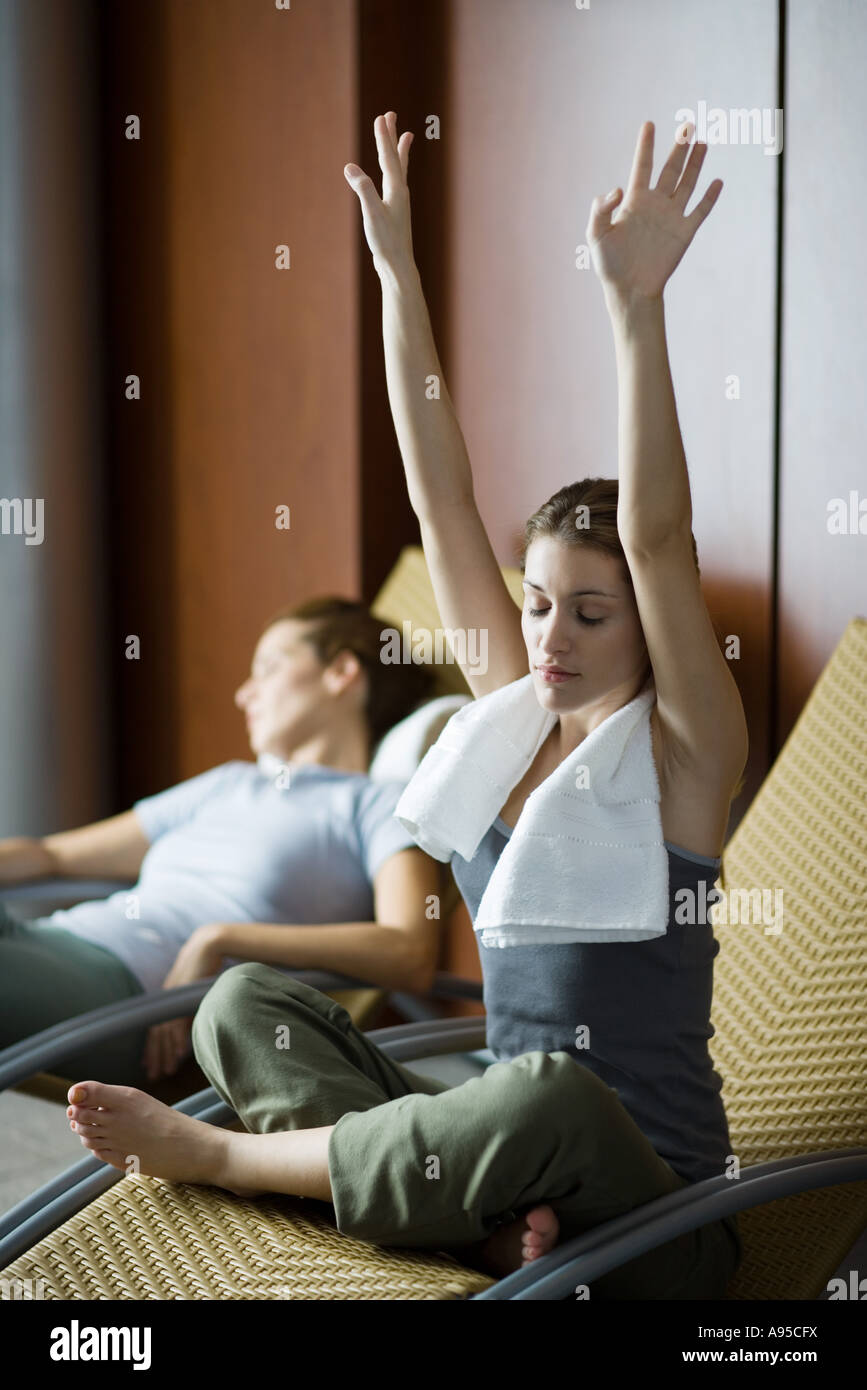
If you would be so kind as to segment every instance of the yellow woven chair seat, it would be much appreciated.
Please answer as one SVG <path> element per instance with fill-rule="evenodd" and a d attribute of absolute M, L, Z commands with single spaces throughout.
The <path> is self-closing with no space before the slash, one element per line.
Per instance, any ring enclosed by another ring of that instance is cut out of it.
<path fill-rule="evenodd" d="M 381 1248 L 341 1234 L 334 1224 L 332 1209 L 327 1204 L 276 1195 L 246 1201 L 217 1189 L 128 1175 L 2 1272 L 5 1280 L 43 1281 L 40 1293 L 47 1300 L 332 1300 L 353 1299 L 439 1300 L 467 1298 L 495 1281 L 440 1254 Z"/>

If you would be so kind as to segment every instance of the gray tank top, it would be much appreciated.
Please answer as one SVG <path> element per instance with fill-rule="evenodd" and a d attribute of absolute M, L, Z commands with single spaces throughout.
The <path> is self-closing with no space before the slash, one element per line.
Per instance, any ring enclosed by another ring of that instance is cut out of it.
<path fill-rule="evenodd" d="M 722 1173 L 731 1148 L 720 1077 L 713 1067 L 707 1044 L 715 1031 L 710 1022 L 714 959 L 720 950 L 711 925 L 679 925 L 675 920 L 675 893 L 684 887 L 696 892 L 703 878 L 709 892 L 718 875 L 719 862 L 692 854 L 668 844 L 670 916 L 666 935 L 642 942 L 584 943 L 479 948 L 484 984 L 488 1047 L 500 1061 L 531 1051 L 564 1051 L 614 1089 L 632 1118 L 672 1169 L 692 1183 Z M 471 862 L 454 853 L 450 865 L 473 921 L 492 871 L 512 832 L 499 816 L 489 829 Z M 576 1047 L 577 1026 L 589 1025 L 588 1047 Z"/>

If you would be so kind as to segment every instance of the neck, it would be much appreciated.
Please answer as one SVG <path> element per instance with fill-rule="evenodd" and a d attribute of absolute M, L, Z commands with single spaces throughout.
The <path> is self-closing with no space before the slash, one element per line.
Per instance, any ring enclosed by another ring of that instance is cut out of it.
<path fill-rule="evenodd" d="M 559 717 L 559 724 L 552 729 L 551 738 L 558 741 L 560 759 L 565 759 L 600 725 L 614 713 L 634 700 L 644 687 L 645 681 L 633 679 L 611 689 L 597 700 L 572 711 L 564 711 Z"/>
<path fill-rule="evenodd" d="M 346 772 L 367 773 L 370 761 L 370 742 L 366 727 L 344 726 L 338 729 L 323 729 L 303 742 L 289 748 L 272 746 L 262 750 L 292 764 L 319 765 Z"/>

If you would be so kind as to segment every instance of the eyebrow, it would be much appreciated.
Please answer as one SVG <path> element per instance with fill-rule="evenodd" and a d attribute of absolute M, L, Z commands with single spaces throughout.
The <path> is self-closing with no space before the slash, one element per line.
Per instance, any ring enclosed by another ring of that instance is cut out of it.
<path fill-rule="evenodd" d="M 574 591 L 567 597 L 573 597 L 591 595 L 602 596 L 616 598 L 616 595 L 606 591 L 591 589 L 581 590 Z M 522 584 L 527 585 L 541 593 L 545 592 L 541 587 L 526 579 L 524 579 Z"/>

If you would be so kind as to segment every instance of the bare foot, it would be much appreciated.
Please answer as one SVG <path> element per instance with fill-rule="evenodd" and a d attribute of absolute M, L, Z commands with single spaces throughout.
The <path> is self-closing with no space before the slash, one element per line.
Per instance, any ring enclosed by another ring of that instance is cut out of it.
<path fill-rule="evenodd" d="M 68 1093 L 70 1128 L 96 1157 L 116 1168 L 174 1181 L 222 1186 L 220 1179 L 224 1169 L 228 1137 L 225 1131 L 174 1110 L 146 1093 L 133 1088 L 87 1081 L 71 1086 Z"/>
<path fill-rule="evenodd" d="M 559 1234 L 559 1222 L 552 1208 L 546 1204 L 531 1209 L 524 1215 L 496 1229 L 479 1247 L 479 1254 L 484 1267 L 491 1272 L 503 1276 L 515 1271 L 550 1251 L 556 1245 Z"/>

